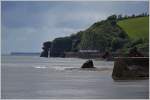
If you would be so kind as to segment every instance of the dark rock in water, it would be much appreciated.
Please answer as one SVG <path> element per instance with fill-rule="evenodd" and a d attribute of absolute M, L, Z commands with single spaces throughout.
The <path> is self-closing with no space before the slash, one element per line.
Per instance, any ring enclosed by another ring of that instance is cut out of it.
<path fill-rule="evenodd" d="M 115 80 L 124 80 L 139 79 L 147 79 L 149 76 L 149 58 L 147 57 L 121 57 L 123 58 L 119 57 L 117 58 L 115 58 L 114 69 L 113 68 L 112 78 Z"/>
<path fill-rule="evenodd" d="M 85 62 L 81 67 L 82 68 L 95 68 L 92 60 L 89 60 Z"/>

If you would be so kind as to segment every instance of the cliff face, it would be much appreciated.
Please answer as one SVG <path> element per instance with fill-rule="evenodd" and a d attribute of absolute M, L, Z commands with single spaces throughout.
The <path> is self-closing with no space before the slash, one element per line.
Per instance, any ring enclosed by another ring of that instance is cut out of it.
<path fill-rule="evenodd" d="M 66 37 L 62 38 L 57 38 L 52 41 L 53 42 L 48 41 L 43 43 L 43 47 L 42 48 L 43 50 L 40 56 L 41 57 L 50 57 L 48 56 L 55 57 L 64 57 L 64 52 L 71 51 L 72 47 L 72 40 L 70 38 Z"/>
<path fill-rule="evenodd" d="M 48 42 L 44 42 L 43 45 L 42 49 L 43 49 L 42 53 L 41 53 L 40 57 L 46 57 L 50 56 L 48 53 L 51 47 L 51 42 L 47 41 Z"/>
<path fill-rule="evenodd" d="M 50 56 L 55 57 L 64 57 L 64 55 L 65 57 L 64 52 L 71 51 L 72 47 L 72 41 L 69 37 L 65 37 L 63 38 L 58 38 L 54 39 L 51 45 L 51 51 Z"/>

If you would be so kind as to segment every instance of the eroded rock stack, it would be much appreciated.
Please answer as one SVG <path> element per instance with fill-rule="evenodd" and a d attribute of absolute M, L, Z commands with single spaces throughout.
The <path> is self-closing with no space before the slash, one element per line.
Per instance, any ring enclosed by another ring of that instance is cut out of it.
<path fill-rule="evenodd" d="M 43 49 L 42 53 L 41 53 L 40 57 L 46 57 L 50 56 L 50 52 L 49 54 L 51 46 L 51 42 L 47 41 L 49 42 L 44 42 L 43 45 L 42 49 Z"/>
<path fill-rule="evenodd" d="M 81 67 L 82 68 L 95 68 L 92 60 L 89 60 L 85 62 Z"/>
<path fill-rule="evenodd" d="M 123 80 L 138 79 L 145 79 L 149 77 L 149 57 L 117 57 L 119 58 L 115 58 L 114 69 L 113 68 L 112 78 L 115 80 Z"/>

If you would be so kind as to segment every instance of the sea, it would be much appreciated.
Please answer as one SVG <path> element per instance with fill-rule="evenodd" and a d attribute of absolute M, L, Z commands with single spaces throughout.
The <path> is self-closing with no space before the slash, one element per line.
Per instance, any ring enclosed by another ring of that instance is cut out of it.
<path fill-rule="evenodd" d="M 96 59 L 92 59 L 95 67 L 97 68 L 96 70 L 86 69 L 82 69 L 80 68 L 84 62 L 88 60 L 89 59 L 73 58 L 44 58 L 36 56 L 17 56 L 6 55 L 1 57 L 1 98 L 4 99 L 148 99 L 149 97 L 149 80 L 138 80 L 114 81 L 111 76 L 112 74 L 114 63 L 113 61 L 104 61 Z"/>

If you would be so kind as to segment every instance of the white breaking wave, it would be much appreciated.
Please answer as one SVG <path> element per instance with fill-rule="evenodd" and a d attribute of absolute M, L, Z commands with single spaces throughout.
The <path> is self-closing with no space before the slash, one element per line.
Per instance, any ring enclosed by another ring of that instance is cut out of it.
<path fill-rule="evenodd" d="M 44 68 L 48 68 L 45 66 L 32 66 L 35 68 L 43 69 Z"/>

